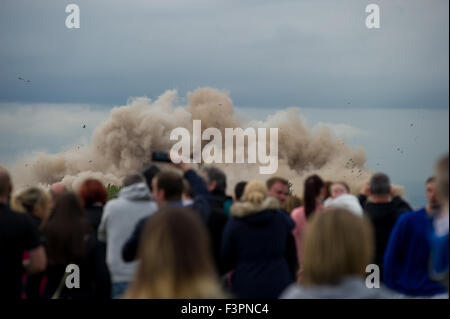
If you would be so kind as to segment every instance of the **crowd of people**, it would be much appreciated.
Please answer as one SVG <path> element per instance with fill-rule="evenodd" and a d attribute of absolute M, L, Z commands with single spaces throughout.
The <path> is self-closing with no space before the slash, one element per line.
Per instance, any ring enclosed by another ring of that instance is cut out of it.
<path fill-rule="evenodd" d="M 435 175 L 424 182 L 427 201 L 422 209 L 414 211 L 404 198 L 394 191 L 389 176 L 382 173 L 375 173 L 361 190 L 352 190 L 344 181 L 324 181 L 318 174 L 305 178 L 302 196 L 292 194 L 290 181 L 273 175 L 266 181 L 241 181 L 235 185 L 233 197 L 227 195 L 227 176 L 217 167 L 209 166 L 194 169 L 187 164 L 170 164 L 166 167 L 152 165 L 139 172 L 132 172 L 124 178 L 118 196 L 109 200 L 105 186 L 97 179 L 86 179 L 77 190 L 69 189 L 61 183 L 52 184 L 48 191 L 39 187 L 30 187 L 14 193 L 11 177 L 5 168 L 0 167 L 0 272 L 4 275 L 0 291 L 0 298 L 21 299 L 215 298 L 448 298 L 449 213 L 448 153 L 435 163 Z M 80 274 L 79 285 L 69 288 L 67 265 L 77 265 Z M 376 265 L 377 271 L 370 276 L 377 284 L 367 280 L 369 265 Z"/>

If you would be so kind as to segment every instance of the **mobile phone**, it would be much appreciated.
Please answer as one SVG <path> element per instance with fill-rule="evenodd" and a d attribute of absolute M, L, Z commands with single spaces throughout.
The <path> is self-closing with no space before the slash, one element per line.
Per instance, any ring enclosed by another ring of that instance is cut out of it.
<path fill-rule="evenodd" d="M 160 162 L 171 163 L 171 160 L 169 155 L 167 152 L 155 151 L 153 152 L 152 153 L 152 161 L 156 162 Z"/>

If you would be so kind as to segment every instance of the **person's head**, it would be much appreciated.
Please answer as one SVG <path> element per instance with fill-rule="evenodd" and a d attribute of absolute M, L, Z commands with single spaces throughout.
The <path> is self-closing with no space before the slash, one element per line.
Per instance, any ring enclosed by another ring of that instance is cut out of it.
<path fill-rule="evenodd" d="M 1 166 L 0 167 L 0 203 L 7 204 L 9 200 L 9 198 L 12 192 L 12 184 L 10 176 L 7 170 Z"/>
<path fill-rule="evenodd" d="M 243 196 L 242 197 L 242 201 L 248 202 L 255 205 L 259 205 L 267 198 L 268 194 L 268 192 L 265 184 L 261 182 L 257 181 L 249 181 L 245 187 Z"/>
<path fill-rule="evenodd" d="M 303 198 L 304 204 L 305 216 L 308 218 L 314 213 L 317 207 L 325 198 L 326 189 L 323 180 L 317 175 L 312 175 L 307 178 L 304 183 L 304 194 Z"/>
<path fill-rule="evenodd" d="M 245 181 L 241 181 L 235 185 L 234 194 L 235 192 L 235 201 L 240 201 L 242 196 L 244 192 L 245 187 L 247 184 L 247 182 Z"/>
<path fill-rule="evenodd" d="M 64 264 L 72 263 L 83 257 L 85 253 L 85 237 L 91 230 L 89 225 L 85 217 L 84 211 L 80 200 L 76 194 L 71 192 L 65 192 L 57 197 L 51 214 L 42 227 L 42 233 L 46 239 L 47 254 L 49 259 L 49 263 Z"/>
<path fill-rule="evenodd" d="M 140 183 L 144 183 L 145 181 L 144 177 L 140 174 L 136 173 L 133 173 L 128 175 L 123 179 L 122 184 L 123 187 L 127 187 L 132 185 Z"/>
<path fill-rule="evenodd" d="M 435 177 L 431 177 L 427 179 L 425 186 L 426 186 L 425 193 L 427 200 L 426 208 L 427 212 L 432 213 L 438 212 L 440 208 L 440 204 L 438 194 L 437 186 Z"/>
<path fill-rule="evenodd" d="M 348 185 L 344 182 L 333 182 L 330 186 L 330 194 L 331 198 L 336 198 L 340 196 L 341 195 L 350 193 L 350 189 Z"/>
<path fill-rule="evenodd" d="M 170 202 L 179 202 L 182 200 L 183 184 L 183 180 L 180 174 L 176 173 L 172 171 L 161 171 L 154 177 L 152 181 L 153 197 L 156 203 L 161 207 L 165 205 Z"/>
<path fill-rule="evenodd" d="M 42 220 L 47 219 L 50 213 L 51 205 L 51 199 L 49 194 L 45 190 L 38 187 L 30 187 L 14 195 L 11 202 L 11 208 L 16 211 L 22 212 L 26 212 L 37 217 Z"/>
<path fill-rule="evenodd" d="M 201 173 L 202 175 L 205 179 L 207 186 L 208 190 L 215 193 L 224 195 L 226 191 L 227 185 L 226 176 L 223 171 L 213 166 L 207 166 L 202 169 Z"/>
<path fill-rule="evenodd" d="M 390 179 L 386 174 L 382 173 L 375 173 L 371 178 L 369 183 L 370 193 L 371 197 L 375 199 L 378 202 L 387 202 L 390 200 L 390 196 L 392 189 Z"/>
<path fill-rule="evenodd" d="M 150 191 L 154 191 L 152 189 L 152 180 L 154 177 L 160 170 L 157 166 L 153 165 L 147 167 L 142 170 L 142 174 L 144 177 L 148 187 Z"/>
<path fill-rule="evenodd" d="M 65 186 L 62 182 L 57 182 L 53 184 L 52 184 L 50 188 L 50 194 L 52 198 L 53 201 L 55 201 L 57 196 L 58 196 L 66 192 L 67 190 Z"/>
<path fill-rule="evenodd" d="M 107 200 L 107 191 L 105 187 L 99 180 L 93 179 L 88 179 L 84 181 L 79 189 L 78 194 L 81 200 L 83 205 L 85 208 L 90 207 L 96 204 L 104 205 Z"/>
<path fill-rule="evenodd" d="M 286 179 L 279 177 L 273 177 L 269 179 L 268 179 L 266 183 L 267 190 L 269 195 L 278 199 L 281 205 L 283 204 L 286 198 L 289 194 L 289 183 Z"/>
<path fill-rule="evenodd" d="M 288 195 L 285 201 L 281 207 L 283 209 L 288 213 L 290 214 L 294 209 L 302 205 L 302 201 L 301 200 L 298 196 L 294 195 Z"/>
<path fill-rule="evenodd" d="M 136 299 L 147 298 L 217 298 L 222 296 L 221 290 L 218 283 L 210 251 L 209 236 L 205 227 L 199 217 L 187 208 L 171 206 L 161 210 L 149 218 L 144 229 L 138 251 L 138 255 L 140 262 L 135 277 L 124 297 Z"/>
<path fill-rule="evenodd" d="M 303 266 L 302 279 L 302 284 L 307 286 L 328 285 L 337 285 L 344 277 L 351 276 L 357 276 L 364 277 L 366 266 L 371 263 L 374 252 L 373 231 L 370 224 L 367 219 L 353 214 L 345 210 L 339 209 L 330 209 L 318 214 L 314 215 L 306 231 L 305 238 L 302 243 L 303 247 L 302 266 Z"/>
<path fill-rule="evenodd" d="M 435 165 L 435 171 L 436 181 L 438 193 L 439 198 L 443 206 L 443 209 L 448 212 L 449 206 L 449 158 L 448 153 L 440 158 Z"/>

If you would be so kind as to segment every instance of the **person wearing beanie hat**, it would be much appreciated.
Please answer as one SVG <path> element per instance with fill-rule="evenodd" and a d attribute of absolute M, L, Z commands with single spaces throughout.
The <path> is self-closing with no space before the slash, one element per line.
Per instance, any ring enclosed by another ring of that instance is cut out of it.
<path fill-rule="evenodd" d="M 246 185 L 242 198 L 242 202 L 237 202 L 232 205 L 230 211 L 232 218 L 228 221 L 223 234 L 221 255 L 223 264 L 229 272 L 234 270 L 230 283 L 231 293 L 238 298 L 277 298 L 284 289 L 295 280 L 295 276 L 297 269 L 295 243 L 292 233 L 294 224 L 287 214 L 281 214 L 279 201 L 274 197 L 268 196 L 267 188 L 262 182 L 252 181 Z"/>

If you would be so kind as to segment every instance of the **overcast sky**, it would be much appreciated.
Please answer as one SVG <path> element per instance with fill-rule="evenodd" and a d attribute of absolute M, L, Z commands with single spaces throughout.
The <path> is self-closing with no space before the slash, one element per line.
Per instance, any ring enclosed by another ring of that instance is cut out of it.
<path fill-rule="evenodd" d="M 105 119 L 113 106 L 124 105 L 130 96 L 147 96 L 154 99 L 168 89 L 177 89 L 180 97 L 199 87 L 208 86 L 228 90 L 236 107 L 248 116 L 261 119 L 277 110 L 292 106 L 301 107 L 312 126 L 327 123 L 346 136 L 351 144 L 364 146 L 369 157 L 368 166 L 377 170 L 376 162 L 382 161 L 382 169 L 396 177 L 396 182 L 405 184 L 416 206 L 424 199 L 422 192 L 423 180 L 430 174 L 433 160 L 448 150 L 449 58 L 449 0 L 271 0 L 190 0 L 94 0 L 0 0 L 0 162 L 11 162 L 18 156 L 42 149 L 55 152 L 75 143 L 87 142 L 94 127 Z M 65 6 L 70 3 L 78 4 L 81 11 L 81 28 L 69 30 L 65 25 Z M 370 3 L 379 4 L 381 12 L 381 29 L 367 29 L 365 7 Z M 406 151 L 401 157 L 395 149 L 398 144 Z M 82 121 L 88 123 L 88 129 L 79 132 Z M 18 80 L 18 76 L 29 79 L 29 83 Z"/>
<path fill-rule="evenodd" d="M 0 5 L 1 73 L 0 82 L 0 99 L 4 101 L 97 103 L 122 104 L 130 96 L 155 96 L 169 88 L 177 88 L 181 95 L 202 85 L 231 90 L 236 105 L 264 107 L 281 107 L 292 106 L 341 108 L 349 102 L 355 107 L 422 108 L 448 108 L 448 91 L 448 0 L 385 0 L 379 1 L 343 0 L 224 0 L 220 1 L 208 0 L 79 0 L 75 1 L 45 0 L 1 0 Z M 65 6 L 72 2 L 78 4 L 81 12 L 81 29 L 67 29 L 65 25 Z M 381 12 L 381 29 L 367 29 L 365 7 L 372 2 L 379 4 Z M 18 74 L 32 81 L 29 85 L 17 80 Z"/>

